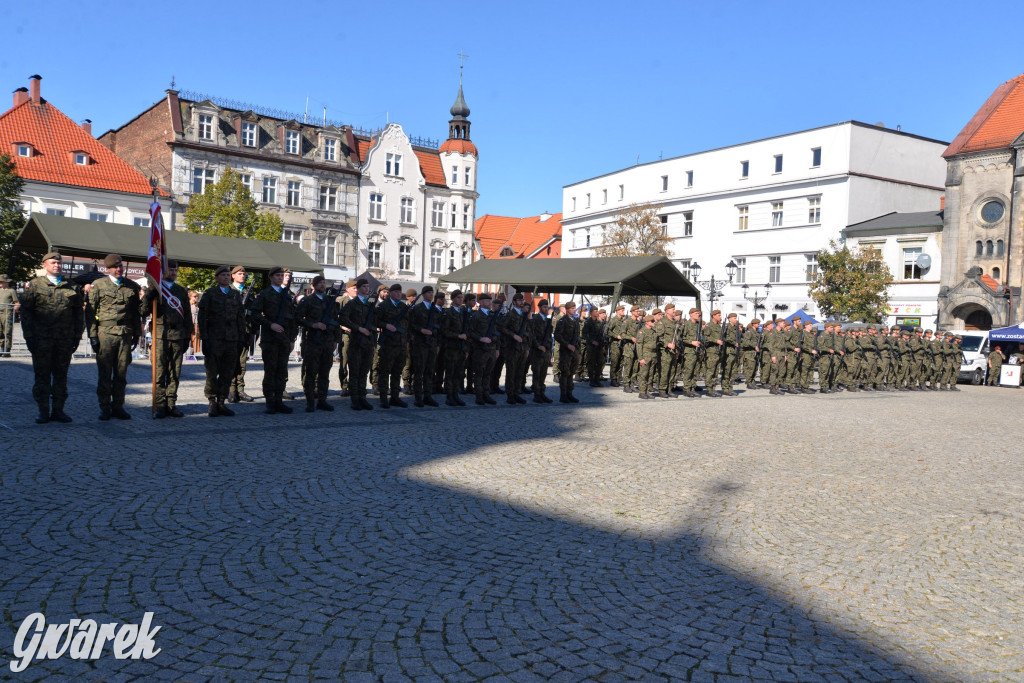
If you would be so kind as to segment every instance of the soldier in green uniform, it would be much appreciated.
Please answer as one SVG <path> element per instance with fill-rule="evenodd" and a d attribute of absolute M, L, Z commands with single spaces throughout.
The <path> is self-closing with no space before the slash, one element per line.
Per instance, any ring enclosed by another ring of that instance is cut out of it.
<path fill-rule="evenodd" d="M 733 389 L 735 375 L 741 344 L 741 330 L 736 313 L 730 313 L 727 317 L 727 322 L 723 328 L 722 335 L 722 383 L 723 395 L 731 397 L 736 395 Z"/>
<path fill-rule="evenodd" d="M 861 330 L 857 327 L 852 326 L 847 329 L 847 333 L 844 342 L 844 365 L 846 369 L 846 389 L 850 392 L 856 392 L 860 390 L 862 352 L 860 340 Z"/>
<path fill-rule="evenodd" d="M 10 280 L 6 274 L 0 274 L 0 357 L 9 357 L 13 339 L 15 314 L 20 308 L 16 291 L 10 287 Z"/>
<path fill-rule="evenodd" d="M 156 317 L 152 322 L 153 352 L 156 374 L 155 418 L 160 419 L 168 416 L 178 418 L 185 416 L 177 407 L 177 393 L 184 354 L 189 345 L 194 329 L 194 325 L 187 290 L 177 283 L 178 262 L 169 258 L 163 280 L 169 284 L 170 293 L 180 302 L 181 313 L 174 307 L 168 304 L 154 287 L 148 288 L 142 303 L 141 318 L 151 315 L 154 299 L 157 303 Z"/>
<path fill-rule="evenodd" d="M 599 320 L 600 310 L 595 306 L 591 306 L 587 317 L 584 321 L 582 332 L 582 339 L 585 346 L 584 358 L 587 363 L 587 372 L 590 387 L 602 387 L 600 380 L 603 362 L 601 350 L 603 332 Z"/>
<path fill-rule="evenodd" d="M 265 412 L 269 414 L 281 413 L 286 414 L 293 413 L 292 409 L 283 403 L 283 397 L 286 387 L 288 372 L 288 362 L 298 330 L 294 301 L 283 285 L 285 271 L 280 267 L 274 267 L 269 272 L 270 286 L 260 291 L 253 302 L 250 312 L 253 322 L 260 326 L 260 345 L 264 367 L 262 389 L 267 404 Z"/>
<path fill-rule="evenodd" d="M 884 325 L 879 325 L 877 329 L 878 331 L 876 342 L 878 349 L 879 358 L 876 384 L 881 391 L 891 391 L 891 385 L 890 376 L 892 364 L 892 348 L 890 342 L 888 326 Z"/>
<path fill-rule="evenodd" d="M 527 402 L 520 396 L 521 383 L 524 379 L 529 349 L 529 307 L 524 301 L 524 296 L 520 293 L 515 293 L 506 315 L 499 321 L 502 343 L 502 356 L 505 361 L 505 388 L 506 402 L 511 405 Z"/>
<path fill-rule="evenodd" d="M 777 382 L 776 375 L 776 365 L 772 360 L 773 350 L 772 345 L 777 333 L 775 326 L 775 321 L 766 319 L 762 324 L 760 339 L 761 352 L 760 353 L 760 383 L 762 387 L 771 390 Z"/>
<path fill-rule="evenodd" d="M 535 403 L 552 403 L 552 399 L 547 397 L 545 384 L 547 369 L 550 364 L 553 332 L 552 316 L 549 316 L 549 307 L 547 299 L 540 299 L 538 303 L 538 312 L 530 318 L 530 353 L 529 358 L 532 376 L 532 389 Z"/>
<path fill-rule="evenodd" d="M 654 314 L 655 320 L 654 330 L 657 337 L 658 350 L 655 363 L 656 373 L 652 378 L 651 383 L 663 398 L 674 398 L 678 396 L 673 390 L 676 377 L 675 368 L 678 343 L 677 323 L 675 317 L 675 305 L 669 301 L 664 310 Z"/>
<path fill-rule="evenodd" d="M 140 315 L 140 287 L 134 282 L 124 277 L 125 269 L 119 254 L 108 254 L 103 261 L 107 271 L 107 277 L 96 279 L 88 296 L 86 311 L 89 339 L 95 353 L 98 373 L 97 392 L 100 408 L 100 420 L 109 420 L 112 416 L 123 420 L 132 419 L 124 408 L 128 368 L 132 359 L 132 352 L 142 337 L 142 321 Z"/>
<path fill-rule="evenodd" d="M 376 328 L 373 320 L 375 309 L 373 300 L 369 298 L 370 284 L 364 277 L 356 280 L 356 294 L 347 301 L 339 316 L 339 323 L 350 330 L 350 342 L 347 356 L 349 396 L 352 410 L 372 410 L 372 406 L 367 400 L 367 379 L 376 344 L 375 333 Z"/>
<path fill-rule="evenodd" d="M 610 345 L 609 369 L 610 387 L 618 387 L 622 385 L 620 378 L 622 373 L 624 340 L 623 335 L 627 321 L 624 304 L 618 304 L 615 309 L 614 314 L 608 322 L 605 330 L 607 339 Z"/>
<path fill-rule="evenodd" d="M 910 335 L 909 331 L 901 330 L 898 326 L 894 326 L 891 331 L 890 339 L 895 339 L 894 354 L 894 367 L 895 375 L 894 386 L 896 390 L 901 392 L 910 390 L 907 385 L 910 369 L 912 356 L 909 343 Z"/>
<path fill-rule="evenodd" d="M 254 398 L 245 392 L 245 374 L 247 366 L 247 361 L 251 348 L 253 335 L 255 331 L 246 316 L 245 327 L 244 344 L 239 354 L 236 368 L 231 379 L 229 397 L 229 402 L 236 403 L 241 401 L 253 402 Z M 230 287 L 240 295 L 243 311 L 247 311 L 253 302 L 252 288 L 246 286 L 247 273 L 243 265 L 235 265 L 230 272 Z"/>
<path fill-rule="evenodd" d="M 951 362 L 952 377 L 951 382 L 951 391 L 960 391 L 957 383 L 963 359 L 962 344 L 962 337 L 957 334 L 954 338 L 954 356 Z"/>
<path fill-rule="evenodd" d="M 580 402 L 573 395 L 575 377 L 581 354 L 580 331 L 578 322 L 575 316 L 575 302 L 571 301 L 565 304 L 565 314 L 558 322 L 554 330 L 554 340 L 560 344 L 559 371 L 560 402 L 567 403 L 576 403 Z"/>
<path fill-rule="evenodd" d="M 638 363 L 639 399 L 652 399 L 653 397 L 650 393 L 651 386 L 656 378 L 653 374 L 656 364 L 660 345 L 658 332 L 655 328 L 656 321 L 653 315 L 644 316 L 642 327 L 637 331 L 637 350 L 639 357 Z"/>
<path fill-rule="evenodd" d="M 998 386 L 1000 381 L 1001 367 L 1006 359 L 1003 353 L 1000 345 L 996 345 L 988 355 L 987 364 L 988 369 L 987 386 Z"/>
<path fill-rule="evenodd" d="M 215 272 L 216 283 L 205 291 L 199 301 L 196 323 L 203 343 L 204 363 L 206 374 L 205 395 L 209 403 L 209 417 L 234 416 L 235 414 L 223 404 L 229 395 L 231 381 L 235 373 L 241 346 L 246 343 L 246 329 L 241 296 L 236 289 L 230 287 L 231 278 L 229 266 L 219 266 Z"/>
<path fill-rule="evenodd" d="M 412 384 L 415 406 L 421 408 L 425 406 L 437 407 L 439 405 L 432 397 L 434 366 L 436 351 L 435 344 L 441 322 L 441 313 L 434 304 L 434 288 L 430 285 L 425 285 L 420 292 L 421 301 L 409 309 L 408 316 L 411 341 L 409 347 L 412 360 Z"/>
<path fill-rule="evenodd" d="M 451 292 L 451 306 L 445 309 L 441 319 L 441 360 L 445 364 L 444 381 L 444 391 L 446 395 L 446 406 L 464 406 L 465 402 L 459 397 L 461 379 L 464 375 L 464 367 L 468 335 L 468 325 L 469 315 L 463 307 L 464 298 L 461 290 L 456 289 Z"/>
<path fill-rule="evenodd" d="M 817 337 L 818 353 L 818 371 L 819 393 L 824 394 L 833 393 L 834 379 L 834 370 L 836 354 L 836 344 L 834 322 L 826 321 L 823 325 L 822 333 Z"/>
<path fill-rule="evenodd" d="M 724 343 L 723 336 L 722 313 L 718 308 L 711 312 L 711 319 L 704 328 L 704 339 L 706 347 L 707 358 L 705 380 L 707 396 L 714 398 L 723 396 L 721 392 L 716 391 L 716 386 L 721 372 Z"/>
<path fill-rule="evenodd" d="M 683 366 L 681 378 L 684 396 L 695 398 L 701 396 L 697 392 L 697 372 L 700 359 L 703 352 L 703 334 L 701 322 L 701 312 L 699 308 L 693 307 L 688 311 L 688 318 L 683 325 L 680 335 L 680 342 L 682 346 L 682 362 Z"/>
<path fill-rule="evenodd" d="M 401 376 L 402 382 L 402 393 L 409 395 L 413 394 L 412 380 L 413 374 L 413 355 L 410 351 L 409 343 L 409 339 L 407 338 L 406 354 Z M 411 287 L 405 291 L 406 305 L 411 313 L 419 297 L 415 289 Z"/>
<path fill-rule="evenodd" d="M 757 382 L 759 359 L 761 352 L 761 338 L 763 333 L 760 328 L 761 322 L 757 317 L 750 321 L 743 334 L 740 351 L 742 358 L 742 370 L 746 383 L 746 388 L 752 390 L 760 388 Z M 761 375 L 762 385 L 764 382 L 764 372 L 762 368 Z"/>
<path fill-rule="evenodd" d="M 298 304 L 295 314 L 298 326 L 302 328 L 301 350 L 303 370 L 303 389 L 306 400 L 306 412 L 313 412 L 317 409 L 330 412 L 334 409 L 327 401 L 334 352 L 342 338 L 337 299 L 327 295 L 327 283 L 323 275 L 317 274 L 311 282 L 313 291 Z"/>
<path fill-rule="evenodd" d="M 42 424 L 52 420 L 66 424 L 73 420 L 63 411 L 67 398 L 67 380 L 68 370 L 74 351 L 79 347 L 84 325 L 83 302 L 80 292 L 61 275 L 62 256 L 55 251 L 43 256 L 42 265 L 45 274 L 30 281 L 21 296 L 20 307 L 22 331 L 32 359 L 34 378 L 32 394 L 40 412 L 35 422 Z"/>
<path fill-rule="evenodd" d="M 803 323 L 802 347 L 799 380 L 799 389 L 802 394 L 813 394 L 814 390 L 810 388 L 816 364 L 819 357 L 819 353 L 816 347 L 818 342 L 814 324 L 810 319 Z"/>
<path fill-rule="evenodd" d="M 930 389 L 938 392 L 940 379 L 942 372 L 943 353 L 941 337 L 940 333 L 935 333 L 930 342 L 930 358 L 931 362 Z"/>
<path fill-rule="evenodd" d="M 392 406 L 404 408 L 409 406 L 401 398 L 401 379 L 405 364 L 407 344 L 408 305 L 403 301 L 401 285 L 396 283 L 388 289 L 388 297 L 377 305 L 375 316 L 375 325 L 380 332 L 378 339 L 378 383 L 377 388 L 381 408 L 388 409 Z"/>
<path fill-rule="evenodd" d="M 490 394 L 491 385 L 490 379 L 497 353 L 496 347 L 499 341 L 498 319 L 502 304 L 500 300 L 495 299 L 487 292 L 478 295 L 479 307 L 470 318 L 467 334 L 473 345 L 471 359 L 473 375 L 473 382 L 477 405 L 497 404 Z"/>
<path fill-rule="evenodd" d="M 786 328 L 787 323 L 784 319 L 775 320 L 775 329 L 770 331 L 763 343 L 767 347 L 769 354 L 771 385 L 770 394 L 783 396 L 789 389 L 783 383 L 786 377 L 787 368 L 788 336 Z"/>
<path fill-rule="evenodd" d="M 350 396 L 348 369 L 348 352 L 353 338 L 350 327 L 341 326 L 341 339 L 338 346 L 339 368 L 338 375 L 340 386 L 340 396 L 345 397 Z M 345 294 L 337 298 L 339 315 L 349 301 L 358 296 L 358 285 L 357 280 L 348 280 L 345 285 Z"/>
<path fill-rule="evenodd" d="M 879 390 L 880 366 L 880 352 L 878 339 L 877 328 L 874 324 L 869 324 L 861 338 L 861 346 L 864 351 L 864 366 L 862 372 L 864 379 L 864 390 L 869 391 Z"/>
<path fill-rule="evenodd" d="M 944 350 L 945 372 L 942 383 L 946 391 L 953 391 L 955 387 L 960 365 L 957 359 L 960 353 L 956 346 L 954 335 L 950 332 L 945 332 L 943 346 Z"/>
<path fill-rule="evenodd" d="M 635 308 L 630 311 L 630 315 L 626 318 L 622 328 L 623 340 L 621 382 L 624 393 L 633 393 L 638 369 L 638 360 L 636 344 L 636 338 L 643 325 L 642 318 L 642 309 Z"/>
<path fill-rule="evenodd" d="M 376 328 L 374 328 L 375 339 L 375 343 L 372 355 L 370 372 L 369 377 L 369 385 L 368 392 L 372 394 L 377 393 L 379 361 L 379 348 L 376 343 Z M 382 284 L 377 287 L 376 305 L 379 306 L 381 302 L 385 302 L 389 297 L 389 289 L 388 285 Z"/>

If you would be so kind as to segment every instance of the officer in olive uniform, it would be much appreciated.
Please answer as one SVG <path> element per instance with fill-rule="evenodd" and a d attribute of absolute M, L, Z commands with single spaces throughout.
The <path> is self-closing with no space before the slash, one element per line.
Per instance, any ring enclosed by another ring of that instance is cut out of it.
<path fill-rule="evenodd" d="M 516 293 L 506 316 L 499 322 L 503 345 L 502 355 L 505 360 L 505 385 L 506 403 L 511 404 L 527 403 L 520 395 L 520 382 L 525 373 L 529 349 L 529 308 L 525 305 L 522 293 Z"/>
<path fill-rule="evenodd" d="M 64 424 L 73 421 L 63 410 L 67 397 L 67 376 L 71 359 L 81 340 L 84 324 L 83 301 L 79 291 L 61 276 L 61 255 L 55 251 L 43 256 L 42 266 L 46 275 L 32 279 L 22 294 L 20 304 L 22 332 L 31 355 L 34 375 L 32 394 L 40 412 L 36 422 L 41 424 L 53 420 Z"/>
<path fill-rule="evenodd" d="M 1001 367 L 1006 359 L 1002 351 L 1001 346 L 997 345 L 993 349 L 989 354 L 987 361 L 988 371 L 987 386 L 998 386 L 1000 381 Z"/>
<path fill-rule="evenodd" d="M 659 376 L 655 375 L 660 343 L 659 339 L 660 335 L 655 326 L 657 321 L 654 315 L 648 315 L 643 318 L 643 326 L 637 331 L 637 350 L 639 358 L 638 362 L 639 366 L 638 376 L 639 388 L 639 398 L 645 400 L 654 398 L 650 392 L 652 385 L 656 385 Z"/>
<path fill-rule="evenodd" d="M 439 361 L 445 364 L 444 381 L 445 403 L 449 406 L 464 406 L 465 402 L 459 397 L 461 379 L 464 375 L 464 368 L 468 336 L 467 332 L 469 315 L 464 308 L 464 296 L 461 290 L 456 289 L 451 292 L 451 306 L 444 310 L 441 320 L 441 357 Z"/>
<path fill-rule="evenodd" d="M 478 295 L 479 307 L 471 316 L 467 330 L 467 335 L 472 344 L 470 363 L 472 368 L 473 384 L 477 405 L 497 404 L 490 394 L 490 379 L 497 353 L 497 346 L 500 339 L 498 327 L 498 320 L 501 304 L 499 300 L 492 298 L 491 294 L 485 292 Z"/>
<path fill-rule="evenodd" d="M 736 313 L 730 313 L 727 318 L 727 322 L 723 330 L 722 363 L 722 387 L 724 396 L 732 397 L 736 395 L 733 389 L 733 385 L 736 371 L 737 360 L 740 352 L 741 340 L 741 329 L 738 322 L 738 317 Z"/>
<path fill-rule="evenodd" d="M 643 325 L 643 309 L 636 308 L 631 311 L 631 315 L 625 319 L 622 330 L 623 340 L 621 382 L 624 393 L 631 393 L 635 390 L 638 368 L 638 359 L 636 349 L 637 336 Z"/>
<path fill-rule="evenodd" d="M 244 310 L 240 293 L 230 286 L 231 278 L 229 266 L 219 266 L 215 272 L 215 284 L 205 291 L 199 301 L 196 324 L 203 342 L 204 362 L 206 380 L 204 392 L 209 404 L 209 417 L 233 416 L 234 412 L 224 405 L 229 395 L 231 381 L 235 374 L 239 356 L 246 341 Z"/>
<path fill-rule="evenodd" d="M 10 287 L 10 280 L 6 274 L 0 274 L 0 357 L 9 357 L 12 344 L 14 329 L 14 316 L 19 307 L 19 304 L 16 291 Z"/>
<path fill-rule="evenodd" d="M 407 332 L 408 326 L 408 306 L 402 299 L 401 284 L 395 283 L 388 289 L 388 297 L 378 304 L 375 315 L 375 325 L 380 332 L 378 339 L 379 350 L 378 383 L 377 387 L 381 409 L 388 409 L 392 406 L 404 408 L 409 406 L 401 398 L 402 373 L 405 365 L 408 340 Z"/>
<path fill-rule="evenodd" d="M 425 406 L 439 407 L 437 402 L 432 397 L 437 338 L 439 338 L 442 312 L 434 305 L 434 288 L 425 284 L 420 293 L 421 301 L 411 307 L 408 314 L 410 337 L 410 354 L 412 358 L 412 386 L 414 397 L 414 405 L 421 408 Z"/>
<path fill-rule="evenodd" d="M 743 334 L 741 344 L 742 370 L 746 383 L 746 388 L 752 390 L 761 388 L 757 381 L 759 358 L 761 351 L 761 338 L 763 334 L 760 328 L 761 322 L 759 318 L 754 318 L 750 322 Z M 762 368 L 761 374 L 762 386 L 764 383 L 764 372 Z"/>
<path fill-rule="evenodd" d="M 722 320 L 722 313 L 718 308 L 711 312 L 711 319 L 704 328 L 704 339 L 707 357 L 705 381 L 707 397 L 719 398 L 723 394 L 715 390 L 721 371 L 721 362 L 724 343 L 722 336 L 723 331 Z"/>
<path fill-rule="evenodd" d="M 600 310 L 596 307 L 592 306 L 584 323 L 582 333 L 583 342 L 586 348 L 587 375 L 589 380 L 589 387 L 601 387 L 600 377 L 602 373 L 604 356 L 601 351 L 603 332 L 599 319 Z"/>
<path fill-rule="evenodd" d="M 607 339 L 610 344 L 610 365 L 609 374 L 611 387 L 621 387 L 620 377 L 622 372 L 624 339 L 623 335 L 626 325 L 625 305 L 619 304 L 615 309 L 612 318 L 608 321 L 605 331 Z"/>
<path fill-rule="evenodd" d="M 245 325 L 244 345 L 240 351 L 236 368 L 231 379 L 229 397 L 229 402 L 236 403 L 241 401 L 253 402 L 254 398 L 245 392 L 245 374 L 253 333 L 255 332 L 246 316 Z M 244 266 L 236 265 L 230 271 L 230 287 L 239 294 L 242 302 L 243 310 L 247 312 L 253 303 L 252 288 L 245 285 L 247 274 Z"/>
<path fill-rule="evenodd" d="M 408 336 L 406 342 L 406 354 L 401 376 L 402 384 L 402 392 L 408 395 L 413 395 L 412 381 L 413 373 L 413 355 L 410 351 Z M 418 294 L 414 288 L 410 288 L 405 291 L 406 304 L 409 309 L 407 315 L 411 313 L 413 308 L 420 298 Z"/>
<path fill-rule="evenodd" d="M 368 392 L 372 394 L 377 393 L 378 375 L 379 364 L 380 358 L 379 349 L 376 343 L 376 327 L 375 330 L 375 343 L 372 355 L 369 377 L 369 384 Z M 389 299 L 389 289 L 388 285 L 382 284 L 377 287 L 376 306 Z"/>
<path fill-rule="evenodd" d="M 186 289 L 176 283 L 178 262 L 169 258 L 163 280 L 169 284 L 170 294 L 178 300 L 181 312 L 167 303 L 154 287 L 148 288 L 142 302 L 141 318 L 152 314 L 153 302 L 157 302 L 156 318 L 151 322 L 153 342 L 153 355 L 156 368 L 156 389 L 154 418 L 161 419 L 168 416 L 178 418 L 185 416 L 177 407 L 177 394 L 183 358 L 194 331 L 194 323 Z"/>
<path fill-rule="evenodd" d="M 565 314 L 557 323 L 554 330 L 554 339 L 560 345 L 559 372 L 560 402 L 567 403 L 576 403 L 580 402 L 573 395 L 575 377 L 581 357 L 581 339 L 578 321 L 574 316 L 576 305 L 572 300 L 565 304 Z"/>
<path fill-rule="evenodd" d="M 327 283 L 323 275 L 316 275 L 311 282 L 313 291 L 298 304 L 296 312 L 297 323 L 302 329 L 302 341 L 301 345 L 303 372 L 303 388 L 306 400 L 306 412 L 312 412 L 316 410 L 333 411 L 333 407 L 327 401 L 334 352 L 342 337 L 339 317 L 340 311 L 335 297 L 326 295 Z"/>
<path fill-rule="evenodd" d="M 259 292 L 250 309 L 251 320 L 260 326 L 260 345 L 264 368 L 262 388 L 266 404 L 265 413 L 270 414 L 281 413 L 286 414 L 293 413 L 292 409 L 283 403 L 283 395 L 286 389 L 289 356 L 293 349 L 298 330 L 294 301 L 283 285 L 285 271 L 280 267 L 274 267 L 269 271 L 270 285 Z"/>
<path fill-rule="evenodd" d="M 548 300 L 540 299 L 538 303 L 538 311 L 530 319 L 530 347 L 529 360 L 532 376 L 532 389 L 535 403 L 553 403 L 552 399 L 546 397 L 546 387 L 545 382 L 548 369 L 551 363 L 552 340 L 554 327 L 549 310 Z"/>
<path fill-rule="evenodd" d="M 348 353 L 353 337 L 349 327 L 341 326 L 341 340 L 338 347 L 339 367 L 338 373 L 341 396 L 345 397 L 350 396 L 348 372 Z M 337 298 L 339 315 L 349 301 L 358 296 L 358 283 L 355 279 L 345 282 L 345 294 Z"/>
<path fill-rule="evenodd" d="M 103 261 L 108 271 L 107 277 L 96 279 L 88 296 L 86 312 L 89 339 L 95 353 L 98 373 L 97 392 L 100 408 L 100 420 L 108 420 L 112 417 L 124 420 L 132 418 L 123 407 L 127 382 L 127 371 L 132 359 L 132 353 L 142 336 L 140 286 L 124 276 L 125 270 L 120 255 L 108 254 Z"/>
<path fill-rule="evenodd" d="M 680 340 L 683 347 L 683 368 L 681 380 L 683 387 L 683 395 L 693 398 L 701 396 L 696 392 L 697 382 L 697 373 L 700 357 L 703 353 L 703 331 L 701 323 L 701 310 L 695 307 L 689 310 L 688 319 L 684 324 L 680 336 Z"/>
<path fill-rule="evenodd" d="M 348 364 L 348 378 L 349 396 L 352 410 L 372 410 L 372 406 L 367 400 L 367 377 L 371 365 L 376 344 L 375 333 L 376 328 L 373 319 L 375 311 L 375 301 L 369 298 L 370 284 L 364 277 L 356 280 L 356 295 L 349 300 L 341 311 L 339 323 L 350 330 L 351 337 L 347 356 Z"/>

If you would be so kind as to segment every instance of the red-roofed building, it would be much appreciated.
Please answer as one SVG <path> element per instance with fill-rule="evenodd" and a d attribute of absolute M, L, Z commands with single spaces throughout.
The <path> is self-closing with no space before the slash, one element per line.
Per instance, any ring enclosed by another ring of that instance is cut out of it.
<path fill-rule="evenodd" d="M 370 136 L 355 136 L 361 167 L 358 232 L 360 237 L 361 264 L 380 278 L 418 282 L 434 281 L 442 275 L 466 265 L 472 260 L 478 159 L 478 151 L 469 138 L 469 113 L 460 84 L 459 93 L 451 111 L 449 138 L 438 148 L 409 137 L 398 123 L 393 123 Z"/>
<path fill-rule="evenodd" d="M 124 224 L 149 225 L 149 206 L 152 201 L 152 187 L 148 178 L 92 137 L 90 121 L 79 125 L 41 96 L 41 76 L 32 76 L 29 88 L 19 88 L 14 93 L 13 106 L 0 116 L 0 153 L 8 153 L 14 161 L 18 175 L 25 180 L 21 198 L 26 213 L 35 212 Z"/>
<path fill-rule="evenodd" d="M 546 212 L 540 215 L 522 218 L 509 217 L 486 214 L 477 220 L 475 226 L 475 259 L 516 259 L 561 258 L 562 222 L 562 213 L 552 214 Z M 558 294 L 544 293 L 537 293 L 541 297 L 547 298 L 555 305 L 559 304 Z M 489 288 L 480 286 L 477 290 L 482 291 Z"/>
<path fill-rule="evenodd" d="M 999 85 L 943 153 L 947 163 L 945 206 L 942 242 L 942 267 L 939 296 L 939 329 L 989 329 L 1014 324 L 1024 319 L 1024 309 L 1020 301 L 1024 278 L 1024 122 L 1024 78 L 1024 74 Z"/>

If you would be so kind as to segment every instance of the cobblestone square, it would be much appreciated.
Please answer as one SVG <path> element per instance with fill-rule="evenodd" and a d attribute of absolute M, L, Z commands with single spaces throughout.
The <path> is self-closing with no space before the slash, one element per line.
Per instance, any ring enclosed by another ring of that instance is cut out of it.
<path fill-rule="evenodd" d="M 0 520 L 3 678 L 89 680 L 579 680 L 980 681 L 1024 679 L 1024 483 L 1018 427 L 1024 392 L 961 385 L 962 392 L 874 393 L 777 397 L 751 390 L 733 399 L 640 400 L 619 390 L 579 388 L 580 404 L 353 411 L 333 394 L 335 412 L 285 415 L 263 415 L 263 401 L 238 406 L 236 418 L 206 418 L 202 363 L 186 362 L 180 401 L 185 419 L 149 420 L 149 363 L 131 365 L 127 421 L 98 422 L 93 362 L 76 359 L 69 380 L 71 425 L 34 425 L 30 362 L 25 357 L 0 360 L 3 510 Z M 136 624 L 151 610 L 161 653 L 149 660 L 38 660 L 18 675 L 10 672 L 15 632 L 28 615 L 41 611 L 49 624 L 81 619 Z M 250 363 L 246 386 L 258 393 L 262 366 Z M 289 389 L 298 392 L 299 365 L 292 363 Z"/>

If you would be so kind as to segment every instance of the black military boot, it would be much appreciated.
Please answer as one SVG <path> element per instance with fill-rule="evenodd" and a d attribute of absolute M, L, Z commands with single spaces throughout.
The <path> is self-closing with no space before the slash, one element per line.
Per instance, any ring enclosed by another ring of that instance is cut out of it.
<path fill-rule="evenodd" d="M 39 416 L 34 420 L 38 424 L 47 424 L 50 420 L 50 413 L 49 404 L 46 402 L 40 402 L 38 405 L 39 412 Z"/>
<path fill-rule="evenodd" d="M 432 407 L 439 407 L 439 405 L 433 398 L 431 394 L 426 394 L 423 399 L 424 405 Z"/>
<path fill-rule="evenodd" d="M 63 412 L 64 401 L 55 399 L 53 402 L 52 409 L 50 413 L 50 419 L 64 424 L 72 422 L 72 418 Z"/>
<path fill-rule="evenodd" d="M 240 400 L 238 391 L 233 390 L 229 392 L 228 400 L 232 403 L 238 403 Z"/>
<path fill-rule="evenodd" d="M 372 410 L 373 406 L 364 398 L 361 397 L 359 400 L 360 405 L 363 410 Z"/>
<path fill-rule="evenodd" d="M 217 402 L 218 415 L 232 417 L 235 415 L 234 411 L 226 407 L 223 399 L 219 399 Z"/>
<path fill-rule="evenodd" d="M 403 408 L 407 408 L 408 404 L 402 399 L 401 400 L 400 394 L 396 392 L 390 397 L 390 401 L 391 405 L 396 407 Z"/>
<path fill-rule="evenodd" d="M 266 404 L 265 411 L 266 414 L 275 414 L 278 412 L 277 407 L 277 401 L 275 396 L 270 395 L 265 397 Z"/>
<path fill-rule="evenodd" d="M 279 413 L 285 414 L 289 414 L 293 413 L 293 409 L 283 403 L 283 393 L 277 396 L 276 401 L 276 408 Z"/>
<path fill-rule="evenodd" d="M 175 418 L 180 418 L 184 417 L 184 413 L 178 409 L 176 405 L 168 405 L 168 416 Z"/>
<path fill-rule="evenodd" d="M 122 405 L 117 405 L 112 407 L 111 412 L 111 416 L 116 418 L 120 420 L 127 420 L 131 419 L 131 415 L 124 409 Z"/>
<path fill-rule="evenodd" d="M 165 419 L 168 415 L 167 409 L 161 405 L 161 407 L 157 407 L 152 416 L 154 420 L 155 419 Z"/>
<path fill-rule="evenodd" d="M 573 403 L 579 403 L 580 401 L 579 399 L 575 397 L 572 390 L 569 390 L 569 391 L 567 395 L 568 402 Z"/>
<path fill-rule="evenodd" d="M 214 397 L 209 400 L 209 406 L 208 417 L 218 417 L 220 414 L 217 407 L 218 402 Z"/>
<path fill-rule="evenodd" d="M 563 389 L 560 389 L 560 395 L 559 402 L 564 403 L 568 403 L 567 394 Z"/>
<path fill-rule="evenodd" d="M 328 403 L 325 399 L 322 398 L 317 400 L 316 404 L 316 408 L 323 411 L 327 412 L 331 412 L 334 410 L 333 406 Z"/>
<path fill-rule="evenodd" d="M 310 413 L 315 412 L 316 408 L 316 403 L 314 399 L 306 397 L 306 405 L 305 412 Z"/>

